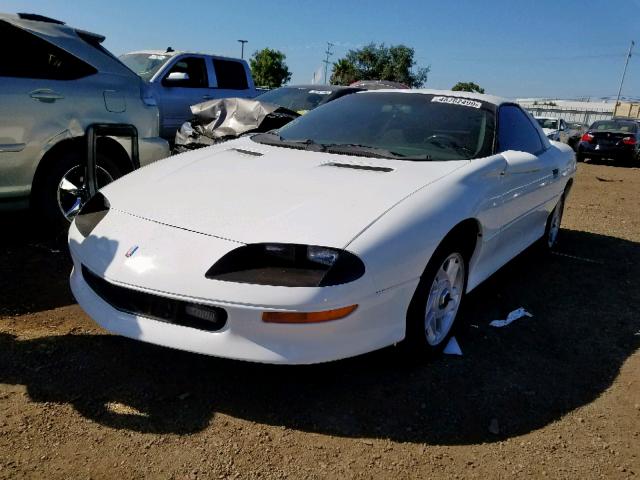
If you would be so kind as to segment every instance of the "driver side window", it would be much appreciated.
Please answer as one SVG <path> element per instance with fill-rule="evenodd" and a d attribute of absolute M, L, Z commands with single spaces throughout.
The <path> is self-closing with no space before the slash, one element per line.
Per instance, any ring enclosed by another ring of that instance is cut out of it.
<path fill-rule="evenodd" d="M 537 131 L 529 119 L 520 108 L 514 105 L 505 105 L 500 107 L 499 111 L 498 136 L 499 152 L 510 150 L 527 152 L 535 155 L 541 152 L 544 148 Z"/>
<path fill-rule="evenodd" d="M 167 73 L 163 81 L 163 85 L 172 87 L 195 88 L 208 88 L 208 80 L 206 67 L 204 58 L 196 57 L 186 57 L 178 60 Z M 167 82 L 166 78 L 173 72 L 184 73 L 189 77 L 185 80 Z"/>

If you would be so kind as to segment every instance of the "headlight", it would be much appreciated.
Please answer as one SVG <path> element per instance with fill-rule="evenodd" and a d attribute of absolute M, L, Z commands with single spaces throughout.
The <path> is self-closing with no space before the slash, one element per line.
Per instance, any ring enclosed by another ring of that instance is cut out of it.
<path fill-rule="evenodd" d="M 291 244 L 250 244 L 236 249 L 226 254 L 205 273 L 206 278 L 232 282 L 294 287 L 318 287 L 344 284 L 360 278 L 365 272 L 364 264 L 358 257 L 347 251 L 328 247 Z"/>
<path fill-rule="evenodd" d="M 85 237 L 87 237 L 104 217 L 105 217 L 109 210 L 110 206 L 108 200 L 102 194 L 98 192 L 85 204 L 75 218 L 75 225 L 79 232 Z"/>

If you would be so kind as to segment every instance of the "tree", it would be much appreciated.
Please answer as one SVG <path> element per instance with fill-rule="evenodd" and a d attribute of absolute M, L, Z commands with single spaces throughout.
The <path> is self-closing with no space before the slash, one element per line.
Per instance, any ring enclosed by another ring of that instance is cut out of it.
<path fill-rule="evenodd" d="M 250 60 L 250 65 L 255 84 L 262 87 L 275 88 L 279 87 L 288 82 L 291 78 L 291 74 L 285 62 L 286 55 L 277 50 L 265 48 L 254 53 Z"/>
<path fill-rule="evenodd" d="M 461 91 L 481 93 L 481 94 L 485 93 L 485 90 L 474 82 L 459 82 L 453 86 L 452 91 Z"/>
<path fill-rule="evenodd" d="M 333 64 L 332 72 L 330 80 L 332 84 L 343 85 L 348 85 L 352 83 L 358 79 L 356 70 L 354 65 L 345 58 L 339 60 Z"/>
<path fill-rule="evenodd" d="M 411 87 L 421 87 L 426 83 L 430 67 L 418 68 L 415 72 L 411 69 L 417 64 L 414 60 L 415 49 L 402 45 L 388 46 L 372 43 L 360 49 L 349 50 L 345 56 L 333 64 L 331 79 L 331 84 L 347 85 L 357 80 L 384 80 L 400 82 Z"/>

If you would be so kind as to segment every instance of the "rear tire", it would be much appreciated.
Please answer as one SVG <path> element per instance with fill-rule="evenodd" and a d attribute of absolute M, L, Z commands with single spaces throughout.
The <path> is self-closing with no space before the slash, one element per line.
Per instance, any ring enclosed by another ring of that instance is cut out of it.
<path fill-rule="evenodd" d="M 459 322 L 456 322 L 465 293 L 468 275 L 468 262 L 466 257 L 467 249 L 461 241 L 447 241 L 438 248 L 429 262 L 422 276 L 410 303 L 407 314 L 406 327 L 406 337 L 402 344 L 405 353 L 409 355 L 413 361 L 433 358 L 442 353 L 447 344 L 456 331 Z"/>
<path fill-rule="evenodd" d="M 560 232 L 560 228 L 564 210 L 565 197 L 565 193 L 563 193 L 555 208 L 548 217 L 544 235 L 538 242 L 542 251 L 547 252 L 553 251 L 557 245 Z"/>
<path fill-rule="evenodd" d="M 580 153 L 576 153 L 576 161 L 579 162 L 583 162 L 585 161 L 585 157 L 584 155 Z"/>
<path fill-rule="evenodd" d="M 31 204 L 40 220 L 40 224 L 45 233 L 56 233 L 59 229 L 66 228 L 72 218 L 68 219 L 65 215 L 79 198 L 83 204 L 88 198 L 88 194 L 81 188 L 84 181 L 84 172 L 83 168 L 85 157 L 76 151 L 70 150 L 60 154 L 57 158 L 49 159 L 43 171 L 39 173 L 38 180 L 34 187 Z M 101 187 L 122 176 L 122 173 L 116 164 L 109 158 L 99 153 L 97 153 L 97 168 L 98 186 Z"/>

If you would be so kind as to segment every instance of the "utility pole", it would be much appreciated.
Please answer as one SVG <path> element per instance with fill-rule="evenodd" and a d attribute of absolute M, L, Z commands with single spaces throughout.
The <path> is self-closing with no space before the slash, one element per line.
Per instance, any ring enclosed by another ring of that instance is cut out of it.
<path fill-rule="evenodd" d="M 237 41 L 241 43 L 241 59 L 245 58 L 244 57 L 244 45 L 249 42 L 246 40 L 239 40 Z"/>
<path fill-rule="evenodd" d="M 326 57 L 326 59 L 322 61 L 325 63 L 324 82 L 326 84 L 328 84 L 327 79 L 328 73 L 329 57 L 333 55 L 333 53 L 331 50 L 334 46 L 335 45 L 327 41 L 327 50 L 325 51 Z"/>
<path fill-rule="evenodd" d="M 616 111 L 619 104 L 622 89 L 629 61 L 632 55 L 632 50 L 635 44 L 635 43 L 632 39 L 630 46 L 627 56 L 621 80 L 616 102 L 614 109 L 614 116 Z"/>

